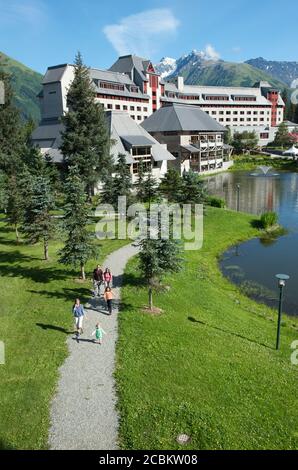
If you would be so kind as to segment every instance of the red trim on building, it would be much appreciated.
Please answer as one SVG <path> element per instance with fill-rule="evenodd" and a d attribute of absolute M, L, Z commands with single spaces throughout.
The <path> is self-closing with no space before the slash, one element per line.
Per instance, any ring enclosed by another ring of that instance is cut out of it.
<path fill-rule="evenodd" d="M 278 91 L 274 90 L 273 91 L 269 91 L 267 95 L 267 99 L 271 102 L 271 111 L 272 109 L 271 116 L 271 126 L 273 127 L 277 125 L 277 115 L 278 101 L 279 95 Z"/>

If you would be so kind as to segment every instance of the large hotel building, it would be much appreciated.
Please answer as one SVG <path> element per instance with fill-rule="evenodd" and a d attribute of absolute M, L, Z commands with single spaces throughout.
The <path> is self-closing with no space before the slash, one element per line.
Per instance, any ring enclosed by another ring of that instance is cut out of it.
<path fill-rule="evenodd" d="M 254 87 L 232 87 L 185 85 L 182 77 L 177 77 L 173 82 L 166 81 L 161 78 L 150 61 L 133 55 L 121 56 L 108 70 L 90 69 L 90 76 L 94 86 L 96 98 L 107 110 L 126 111 L 137 123 L 141 123 L 151 114 L 161 107 L 174 103 L 189 104 L 198 106 L 223 126 L 228 126 L 233 130 L 243 130 L 252 129 L 257 132 L 260 145 L 265 145 L 273 139 L 276 128 L 284 119 L 284 103 L 278 90 L 271 87 L 270 83 L 264 82 L 256 83 Z M 41 102 L 42 122 L 44 123 L 59 119 L 67 109 L 67 91 L 74 76 L 74 69 L 72 65 L 65 64 L 48 68 L 42 83 L 43 89 L 39 96 Z"/>

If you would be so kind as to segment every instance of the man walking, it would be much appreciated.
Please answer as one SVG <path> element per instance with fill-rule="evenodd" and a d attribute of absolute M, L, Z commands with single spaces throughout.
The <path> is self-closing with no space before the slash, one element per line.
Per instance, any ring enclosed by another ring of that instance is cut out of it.
<path fill-rule="evenodd" d="M 100 296 L 100 288 L 103 282 L 103 272 L 99 264 L 93 271 L 93 282 L 94 292 L 94 296 Z"/>

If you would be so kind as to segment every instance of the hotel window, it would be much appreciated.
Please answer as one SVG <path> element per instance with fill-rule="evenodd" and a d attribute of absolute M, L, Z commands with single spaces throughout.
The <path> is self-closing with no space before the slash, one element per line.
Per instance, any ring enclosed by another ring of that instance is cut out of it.
<path fill-rule="evenodd" d="M 115 108 L 116 110 L 120 110 L 120 105 L 116 105 Z"/>
<path fill-rule="evenodd" d="M 133 115 L 131 115 L 131 117 L 134 121 L 135 120 L 135 116 Z"/>
<path fill-rule="evenodd" d="M 219 114 L 222 115 L 224 114 L 224 111 L 219 111 Z"/>
<path fill-rule="evenodd" d="M 107 104 L 107 109 L 113 109 L 113 105 L 111 104 Z"/>
<path fill-rule="evenodd" d="M 250 115 L 251 115 L 251 111 L 247 111 L 247 114 Z"/>
<path fill-rule="evenodd" d="M 123 110 L 127 110 L 128 108 L 128 106 L 127 105 L 123 105 Z"/>
<path fill-rule="evenodd" d="M 130 90 L 132 93 L 138 93 L 138 87 L 132 86 L 131 85 Z"/>
<path fill-rule="evenodd" d="M 156 91 L 152 91 L 152 96 L 155 97 L 156 97 Z"/>
<path fill-rule="evenodd" d="M 233 111 L 234 116 L 235 115 L 238 115 L 238 111 Z"/>
<path fill-rule="evenodd" d="M 263 115 L 264 115 L 264 111 L 260 111 L 260 114 Z"/>
<path fill-rule="evenodd" d="M 256 118 L 254 118 L 253 121 L 256 122 L 259 120 Z"/>
<path fill-rule="evenodd" d="M 133 111 L 135 110 L 135 107 L 134 106 L 130 106 L 130 110 Z"/>
<path fill-rule="evenodd" d="M 229 99 L 229 97 L 227 96 L 221 95 L 223 96 L 211 95 L 206 95 L 204 96 L 205 100 L 212 101 L 210 100 L 215 101 L 228 101 Z"/>
<path fill-rule="evenodd" d="M 137 118 L 137 120 L 140 120 L 138 121 L 142 120 L 142 116 L 138 115 Z"/>
<path fill-rule="evenodd" d="M 244 122 L 244 118 L 240 118 L 240 122 Z"/>
<path fill-rule="evenodd" d="M 231 115 L 231 111 L 226 111 L 226 115 Z"/>
<path fill-rule="evenodd" d="M 233 122 L 237 122 L 238 119 L 237 118 L 233 118 Z"/>
<path fill-rule="evenodd" d="M 230 118 L 226 118 L 226 121 L 229 122 L 232 120 Z"/>
<path fill-rule="evenodd" d="M 268 139 L 269 137 L 269 133 L 260 133 L 260 138 L 263 139 Z"/>
<path fill-rule="evenodd" d="M 117 90 L 124 91 L 124 85 L 115 84 L 111 83 L 104 82 L 100 82 L 100 86 L 101 88 L 112 89 Z"/>
<path fill-rule="evenodd" d="M 260 121 L 263 122 L 264 122 L 264 118 L 260 118 Z"/>
<path fill-rule="evenodd" d="M 259 113 L 256 111 L 254 111 L 253 114 L 256 115 Z"/>
<path fill-rule="evenodd" d="M 247 122 L 248 120 L 250 123 L 251 119 L 252 118 L 247 118 Z"/>
<path fill-rule="evenodd" d="M 144 107 L 143 110 L 143 112 L 148 112 L 148 108 L 146 107 Z"/>
<path fill-rule="evenodd" d="M 212 111 L 212 115 L 216 115 L 216 111 Z"/>
<path fill-rule="evenodd" d="M 222 122 L 225 120 L 223 118 L 219 118 L 219 121 Z"/>
<path fill-rule="evenodd" d="M 143 146 L 141 147 L 132 147 L 132 155 L 135 156 L 142 156 L 146 155 L 151 156 L 151 147 L 147 147 Z"/>
<path fill-rule="evenodd" d="M 245 114 L 244 111 L 240 111 L 240 115 L 244 115 Z"/>

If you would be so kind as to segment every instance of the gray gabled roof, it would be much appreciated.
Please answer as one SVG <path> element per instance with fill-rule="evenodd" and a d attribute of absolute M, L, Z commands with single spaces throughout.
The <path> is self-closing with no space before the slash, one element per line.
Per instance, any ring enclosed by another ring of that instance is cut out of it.
<path fill-rule="evenodd" d="M 134 159 L 126 149 L 127 143 L 128 143 L 130 147 L 134 145 L 143 146 L 151 146 L 151 151 L 154 161 L 169 160 L 175 160 L 175 157 L 163 146 L 159 143 L 144 129 L 131 118 L 127 112 L 121 111 L 108 111 L 106 114 L 111 137 L 115 142 L 111 149 L 111 153 L 116 161 L 119 153 L 126 155 L 126 159 L 127 163 L 133 163 Z"/>
<path fill-rule="evenodd" d="M 193 105 L 186 105 L 174 103 L 173 105 L 162 107 L 144 121 L 141 126 L 149 132 L 167 132 L 172 131 L 176 132 L 183 131 L 205 131 L 224 132 L 225 128 L 198 107 Z"/>
<path fill-rule="evenodd" d="M 110 71 L 122 73 L 131 74 L 134 67 L 144 80 L 146 80 L 145 72 L 147 68 L 150 63 L 150 60 L 138 56 L 132 55 L 120 56 L 117 61 L 110 67 Z"/>

